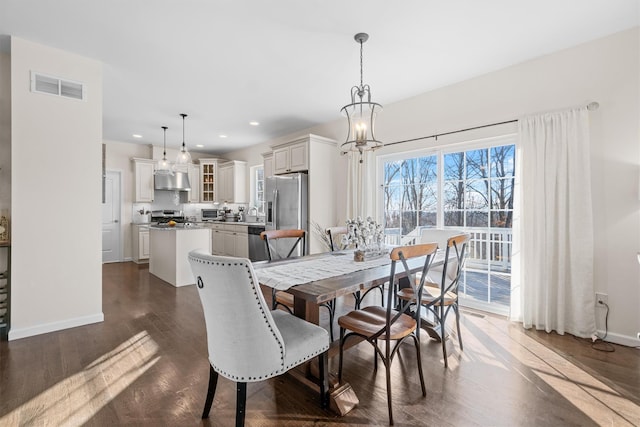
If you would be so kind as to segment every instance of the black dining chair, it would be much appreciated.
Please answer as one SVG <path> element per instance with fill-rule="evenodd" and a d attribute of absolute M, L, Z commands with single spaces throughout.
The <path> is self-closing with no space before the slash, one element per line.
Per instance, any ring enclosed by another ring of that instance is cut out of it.
<path fill-rule="evenodd" d="M 335 227 L 330 227 L 325 230 L 330 244 L 330 248 L 332 252 L 344 249 L 346 249 L 341 242 L 342 237 L 348 233 L 348 228 L 345 226 L 333 226 Z M 381 305 L 384 306 L 384 284 L 374 286 L 368 289 L 363 293 L 359 291 L 353 293 L 354 301 L 354 309 L 360 308 L 362 301 L 369 292 L 375 289 L 379 290 L 381 295 Z"/>
<path fill-rule="evenodd" d="M 299 229 L 287 229 L 285 230 L 266 230 L 261 232 L 260 236 L 265 242 L 267 254 L 269 260 L 288 258 L 294 254 L 297 248 L 300 248 L 299 252 L 302 257 L 306 254 L 306 234 L 305 230 Z M 272 309 L 276 309 L 279 305 L 291 313 L 293 313 L 294 298 L 289 292 L 272 289 Z M 335 314 L 335 299 L 321 304 L 320 306 L 327 308 L 329 316 L 329 330 L 331 341 L 333 341 L 333 326 Z M 272 243 L 285 238 L 288 243 L 284 245 L 279 253 Z"/>
<path fill-rule="evenodd" d="M 447 239 L 444 262 L 439 283 L 432 283 L 428 278 L 420 277 L 416 279 L 425 281 L 425 286 L 421 296 L 417 297 L 413 288 L 407 287 L 401 289 L 396 293 L 399 299 L 414 305 L 419 301 L 421 306 L 426 308 L 435 318 L 435 326 L 440 329 L 440 338 L 444 360 L 444 367 L 448 368 L 448 361 L 446 343 L 446 322 L 448 314 L 451 310 L 455 313 L 457 332 L 460 350 L 463 351 L 463 346 L 460 328 L 459 296 L 458 289 L 462 270 L 466 261 L 467 247 L 470 238 L 470 234 L 458 234 Z M 416 307 L 415 312 L 416 319 L 421 317 L 421 310 Z"/>
<path fill-rule="evenodd" d="M 419 331 L 420 327 L 420 317 L 415 317 L 410 313 L 411 301 L 401 301 L 396 310 L 390 302 L 386 308 L 381 306 L 369 306 L 352 311 L 343 316 L 339 317 L 338 322 L 340 326 L 340 341 L 339 382 L 342 383 L 344 351 L 345 342 L 352 337 L 361 337 L 374 347 L 374 369 L 377 369 L 378 357 L 382 360 L 385 367 L 389 423 L 393 425 L 393 417 L 391 383 L 391 364 L 400 346 L 410 336 L 415 346 L 418 370 L 423 396 L 427 396 L 422 366 Z M 404 272 L 409 278 L 410 287 L 419 299 L 422 295 L 423 289 L 430 265 L 437 250 L 437 243 L 400 247 L 393 249 L 390 255 L 391 262 L 387 301 L 392 301 L 395 288 L 400 273 Z M 417 257 L 424 257 L 419 280 L 412 272 L 408 264 L 409 260 Z M 382 340 L 382 345 L 377 344 Z"/>

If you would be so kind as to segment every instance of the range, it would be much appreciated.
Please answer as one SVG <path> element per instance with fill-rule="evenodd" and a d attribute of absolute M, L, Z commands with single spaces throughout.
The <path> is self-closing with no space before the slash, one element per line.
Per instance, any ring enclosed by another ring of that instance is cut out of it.
<path fill-rule="evenodd" d="M 177 223 L 185 223 L 185 218 L 182 211 L 174 210 L 155 210 L 151 212 L 151 223 L 163 224 L 173 220 Z"/>

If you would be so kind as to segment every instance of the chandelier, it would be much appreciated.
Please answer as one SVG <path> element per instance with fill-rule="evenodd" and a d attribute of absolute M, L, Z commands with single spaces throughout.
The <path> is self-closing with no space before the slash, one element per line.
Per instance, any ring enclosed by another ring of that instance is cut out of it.
<path fill-rule="evenodd" d="M 163 126 L 162 127 L 164 134 L 163 157 L 158 163 L 155 172 L 156 175 L 174 175 L 171 166 L 166 157 L 166 131 L 169 127 Z"/>
<path fill-rule="evenodd" d="M 374 133 L 374 126 L 377 113 L 382 110 L 382 105 L 371 101 L 371 97 L 370 86 L 363 84 L 363 45 L 369 38 L 368 34 L 364 33 L 359 33 L 354 36 L 355 41 L 360 44 L 360 85 L 351 87 L 351 103 L 343 107 L 340 111 L 347 117 L 348 123 L 348 134 L 346 140 L 341 146 L 341 153 L 346 154 L 349 152 L 358 152 L 361 158 L 359 162 L 362 162 L 362 155 L 364 151 L 372 151 L 378 149 L 384 145 L 381 141 L 377 140 Z"/>

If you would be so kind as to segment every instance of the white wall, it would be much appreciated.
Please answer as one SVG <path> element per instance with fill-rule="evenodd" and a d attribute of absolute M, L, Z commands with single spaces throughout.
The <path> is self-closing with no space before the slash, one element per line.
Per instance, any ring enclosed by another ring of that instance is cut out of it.
<path fill-rule="evenodd" d="M 524 115 L 582 105 L 594 100 L 600 103 L 600 109 L 590 114 L 591 121 L 592 185 L 595 228 L 596 261 L 594 267 L 596 290 L 609 294 L 609 340 L 629 345 L 639 345 L 635 337 L 640 330 L 640 269 L 635 255 L 640 249 L 640 204 L 639 195 L 640 153 L 639 130 L 640 105 L 639 30 L 636 28 L 453 85 L 386 106 L 377 123 L 376 130 L 381 141 L 392 142 L 514 119 Z M 250 149 L 227 153 L 226 157 L 245 160 L 255 159 L 272 144 L 292 139 L 296 136 L 311 133 L 343 141 L 346 134 L 346 125 L 341 119 L 308 129 Z M 386 147 L 376 152 L 377 156 L 474 139 L 483 136 L 496 136 L 514 132 L 515 125 L 507 125 L 448 137 Z M 337 218 L 343 218 L 346 195 L 342 184 L 336 186 Z M 346 183 L 346 161 L 336 166 L 337 183 Z M 598 310 L 597 317 L 599 330 L 604 328 L 604 310 Z"/>
<path fill-rule="evenodd" d="M 10 212 L 11 206 L 11 123 L 10 70 L 10 55 L 6 53 L 0 52 L 0 216 L 5 212 Z M 5 271 L 7 266 L 7 247 L 0 249 L 0 272 Z"/>
<path fill-rule="evenodd" d="M 12 37 L 11 42 L 11 99 L 12 265 L 11 326 L 9 340 L 85 324 L 102 321 L 101 236 L 101 147 L 102 125 L 102 67 L 99 62 Z M 80 101 L 30 92 L 30 70 L 88 84 L 88 100 Z"/>

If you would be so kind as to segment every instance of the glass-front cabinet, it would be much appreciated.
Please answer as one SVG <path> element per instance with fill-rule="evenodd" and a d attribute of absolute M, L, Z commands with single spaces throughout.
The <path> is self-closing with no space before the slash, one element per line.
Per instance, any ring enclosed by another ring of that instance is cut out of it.
<path fill-rule="evenodd" d="M 217 175 L 218 159 L 199 159 L 200 167 L 200 202 L 215 202 L 216 200 Z"/>

